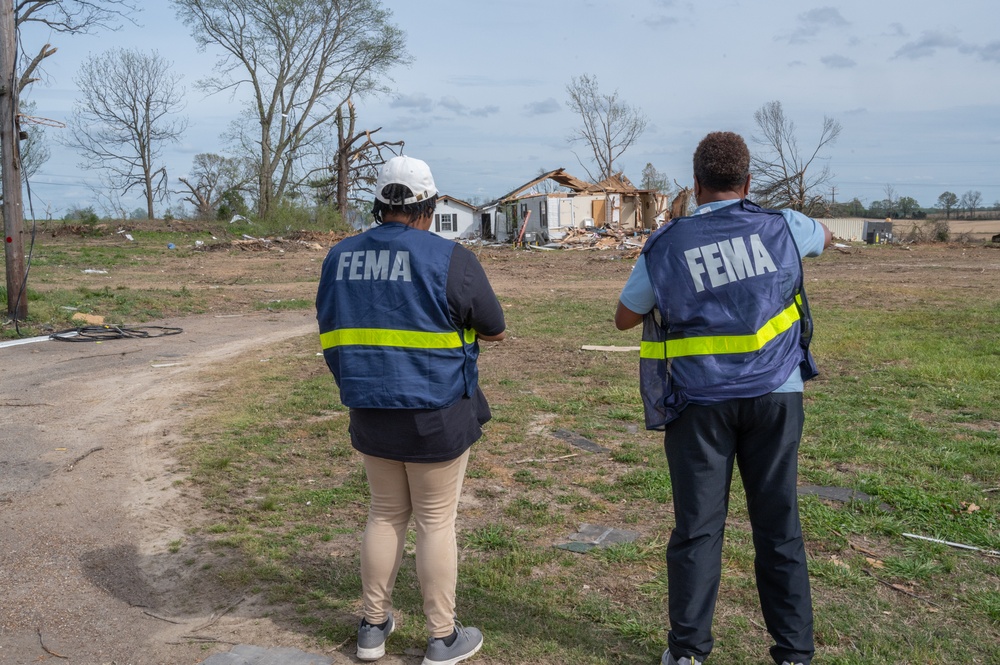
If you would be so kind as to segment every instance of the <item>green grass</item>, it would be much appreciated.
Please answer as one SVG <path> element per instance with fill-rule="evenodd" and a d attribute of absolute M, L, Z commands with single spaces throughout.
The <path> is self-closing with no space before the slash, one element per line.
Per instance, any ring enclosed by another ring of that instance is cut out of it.
<path fill-rule="evenodd" d="M 806 388 L 806 425 L 800 456 L 801 483 L 856 488 L 875 500 L 843 504 L 807 495 L 800 500 L 816 611 L 817 663 L 848 665 L 903 663 L 1000 662 L 1000 562 L 981 553 L 905 538 L 910 533 L 999 551 L 1000 414 L 1000 301 L 995 293 L 973 292 L 943 308 L 929 283 L 926 298 L 885 308 L 825 306 L 822 296 L 811 297 L 817 332 L 813 349 L 823 374 Z M 472 453 L 459 520 L 459 614 L 488 634 L 483 657 L 497 663 L 656 663 L 666 645 L 666 577 L 663 555 L 672 522 L 669 475 L 659 434 L 642 430 L 634 354 L 587 354 L 581 344 L 635 345 L 639 332 L 617 333 L 610 322 L 614 301 L 598 292 L 571 299 L 504 300 L 513 340 L 483 350 L 481 379 L 495 414 Z M 291 603 L 304 630 L 333 645 L 353 639 L 360 591 L 357 550 L 367 511 L 367 490 L 360 461 L 349 445 L 346 413 L 311 340 L 289 343 L 270 363 L 229 369 L 225 391 L 242 397 L 193 431 L 185 463 L 216 519 L 196 535 L 219 550 L 238 554 L 210 571 L 233 588 L 262 590 L 274 604 Z M 753 580 L 753 552 L 741 484 L 733 484 L 713 661 L 759 665 L 770 662 Z M 391 654 L 423 645 L 423 621 L 411 545 L 395 585 L 399 632 L 388 644 Z M 584 522 L 639 530 L 639 541 L 578 554 L 555 548 Z M 604 456 L 585 453 L 548 434 L 565 428 L 610 449 Z"/>

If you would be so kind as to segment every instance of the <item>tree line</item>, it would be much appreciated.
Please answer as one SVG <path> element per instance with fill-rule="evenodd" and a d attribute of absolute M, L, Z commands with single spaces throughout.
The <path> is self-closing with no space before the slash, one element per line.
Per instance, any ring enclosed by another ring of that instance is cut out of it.
<path fill-rule="evenodd" d="M 183 115 L 185 90 L 171 70 L 173 64 L 156 52 L 120 47 L 86 57 L 74 81 L 80 91 L 61 142 L 82 156 L 81 167 L 100 175 L 100 185 L 94 189 L 105 208 L 123 213 L 124 199 L 142 198 L 149 218 L 169 194 L 180 194 L 200 216 L 240 210 L 265 219 L 282 201 L 310 195 L 343 210 L 374 184 L 375 172 L 387 153 L 401 151 L 404 142 L 380 139 L 379 129 L 360 126 L 354 100 L 386 91 L 387 72 L 395 66 L 409 62 L 404 34 L 391 20 L 391 13 L 376 0 L 169 0 L 202 51 L 220 52 L 211 74 L 194 85 L 207 94 L 241 94 L 245 100 L 223 138 L 228 154 L 203 153 L 196 156 L 187 177 L 170 179 L 161 156 L 165 147 L 180 140 L 189 123 Z M 41 21 L 53 29 L 76 33 L 133 21 L 140 7 L 132 0 L 24 0 L 15 4 L 15 28 L 29 20 Z M 39 63 L 57 50 L 46 45 L 33 60 L 21 61 L 22 78 L 30 77 Z M 38 162 L 43 156 L 38 140 L 20 149 Z"/>

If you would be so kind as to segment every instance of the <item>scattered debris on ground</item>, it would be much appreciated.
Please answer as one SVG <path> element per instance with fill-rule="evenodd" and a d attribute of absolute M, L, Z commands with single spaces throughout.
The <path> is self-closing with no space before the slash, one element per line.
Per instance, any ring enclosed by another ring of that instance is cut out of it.
<path fill-rule="evenodd" d="M 580 448 L 586 451 L 596 453 L 608 452 L 610 450 L 578 434 L 568 430 L 562 429 L 557 429 L 551 434 L 555 437 L 565 441 L 576 447 Z"/>
<path fill-rule="evenodd" d="M 564 237 L 545 246 L 556 247 L 564 249 L 587 250 L 624 250 L 637 256 L 645 243 L 648 233 L 631 232 L 619 229 L 600 228 L 596 229 L 576 229 L 570 228 Z"/>
<path fill-rule="evenodd" d="M 555 544 L 557 548 L 579 553 L 584 553 L 595 548 L 606 548 L 616 544 L 633 542 L 641 535 L 636 531 L 584 523 L 579 526 L 579 531 L 568 536 L 570 542 Z"/>

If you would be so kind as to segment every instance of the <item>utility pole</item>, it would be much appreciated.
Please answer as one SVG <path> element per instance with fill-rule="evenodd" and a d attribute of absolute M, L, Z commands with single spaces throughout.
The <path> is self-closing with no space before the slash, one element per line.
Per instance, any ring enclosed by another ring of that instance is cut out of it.
<path fill-rule="evenodd" d="M 2 171 L 2 214 L 4 222 L 4 241 L 6 266 L 7 314 L 17 319 L 25 319 L 27 315 L 27 296 L 21 292 L 25 285 L 25 263 L 23 241 L 22 175 L 19 150 L 20 132 L 17 117 L 18 112 L 19 84 L 15 74 L 17 37 L 13 3 L 4 0 L 0 0 L 0 167 Z"/>

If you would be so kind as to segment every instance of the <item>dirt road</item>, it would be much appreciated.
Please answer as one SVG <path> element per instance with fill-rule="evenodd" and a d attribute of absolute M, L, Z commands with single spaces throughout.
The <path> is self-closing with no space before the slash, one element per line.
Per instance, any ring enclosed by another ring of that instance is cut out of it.
<path fill-rule="evenodd" d="M 316 648 L 292 627 L 256 616 L 252 600 L 233 598 L 196 586 L 197 571 L 179 570 L 167 555 L 172 541 L 182 539 L 186 525 L 197 519 L 200 503 L 176 490 L 183 475 L 172 458 L 184 422 L 185 398 L 200 391 L 205 367 L 250 354 L 266 358 L 269 345 L 293 336 L 315 333 L 312 311 L 231 316 L 202 316 L 158 323 L 183 327 L 181 335 L 142 340 L 128 339 L 91 343 L 48 341 L 0 348 L 0 415 L 0 663 L 11 665 L 45 662 L 80 664 L 194 664 L 232 644 Z M 189 635 L 204 635 L 217 642 L 200 643 Z M 337 653 L 333 662 L 350 662 Z"/>

